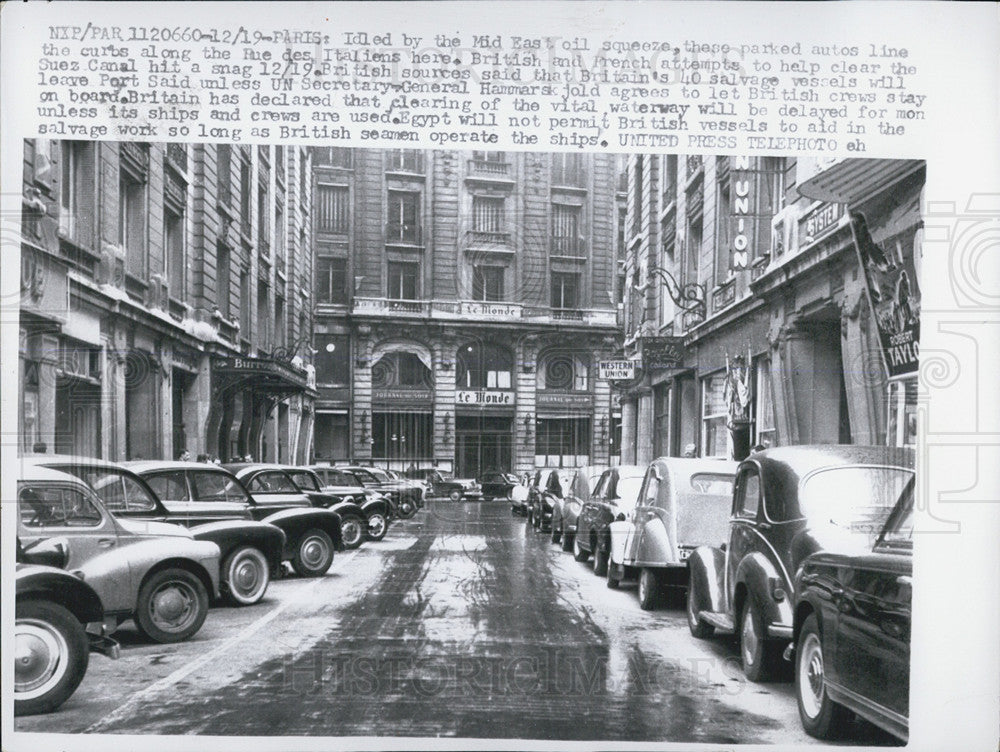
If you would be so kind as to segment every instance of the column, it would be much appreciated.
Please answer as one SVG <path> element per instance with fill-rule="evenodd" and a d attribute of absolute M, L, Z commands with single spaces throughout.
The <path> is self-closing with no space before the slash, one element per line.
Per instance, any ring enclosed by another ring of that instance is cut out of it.
<path fill-rule="evenodd" d="M 637 435 L 634 464 L 641 465 L 647 465 L 653 458 L 653 396 L 651 388 L 645 388 L 639 393 L 637 424 Z"/>
<path fill-rule="evenodd" d="M 851 427 L 851 441 L 856 444 L 869 445 L 881 444 L 884 430 L 884 415 L 881 396 L 886 386 L 885 368 L 876 334 L 873 330 L 870 310 L 862 283 L 854 283 L 853 288 L 846 287 L 841 310 L 842 354 L 845 388 Z"/>
<path fill-rule="evenodd" d="M 454 468 L 455 450 L 455 359 L 455 344 L 447 340 L 435 343 L 433 354 L 434 379 L 433 416 L 432 420 L 433 430 L 433 457 L 438 466 L 443 469 Z"/>
<path fill-rule="evenodd" d="M 622 416 L 621 463 L 625 465 L 636 463 L 636 432 L 637 410 L 637 397 L 633 395 L 624 395 L 621 402 Z"/>

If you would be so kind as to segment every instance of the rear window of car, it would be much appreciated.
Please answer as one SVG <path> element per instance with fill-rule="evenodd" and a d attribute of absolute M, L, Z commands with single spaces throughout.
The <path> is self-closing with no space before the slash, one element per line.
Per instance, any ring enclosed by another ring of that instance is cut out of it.
<path fill-rule="evenodd" d="M 120 512 L 148 512 L 156 510 L 156 502 L 142 484 L 133 477 L 114 469 L 82 466 L 58 466 L 57 469 L 74 475 L 87 484 L 101 499 L 105 506 L 112 514 Z"/>
<path fill-rule="evenodd" d="M 720 496 L 724 496 L 728 497 L 732 495 L 734 477 L 729 475 L 706 473 L 694 473 L 690 479 L 690 486 L 694 492 L 707 495 Z"/>
<path fill-rule="evenodd" d="M 18 497 L 21 524 L 28 528 L 69 527 L 99 527 L 103 520 L 99 509 L 79 489 L 34 484 L 21 486 Z"/>
<path fill-rule="evenodd" d="M 298 472 L 294 472 L 289 474 L 292 480 L 299 489 L 312 491 L 318 491 L 319 489 L 317 482 L 313 475 L 307 472 L 300 471 Z"/>
<path fill-rule="evenodd" d="M 295 484 L 284 473 L 278 472 L 265 472 L 257 475 L 249 482 L 249 490 L 254 493 L 295 493 L 299 491 Z"/>
<path fill-rule="evenodd" d="M 191 477 L 194 490 L 194 500 L 204 502 L 247 502 L 247 496 L 236 480 L 224 473 L 218 472 L 192 472 Z"/>
<path fill-rule="evenodd" d="M 913 475 L 912 471 L 903 468 L 868 466 L 847 466 L 822 470 L 809 475 L 799 485 L 799 510 L 802 516 L 815 523 L 830 524 L 849 532 L 876 537 L 881 531 L 890 513 L 904 492 Z"/>
<path fill-rule="evenodd" d="M 162 501 L 188 501 L 188 491 L 183 470 L 174 472 L 161 473 L 146 477 L 147 483 Z"/>

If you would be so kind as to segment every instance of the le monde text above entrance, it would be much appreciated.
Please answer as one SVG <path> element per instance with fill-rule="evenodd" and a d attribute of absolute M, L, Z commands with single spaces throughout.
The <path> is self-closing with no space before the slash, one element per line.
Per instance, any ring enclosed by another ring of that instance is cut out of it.
<path fill-rule="evenodd" d="M 514 403 L 514 391 L 459 390 L 456 394 L 456 404 L 466 406 L 512 406 Z"/>

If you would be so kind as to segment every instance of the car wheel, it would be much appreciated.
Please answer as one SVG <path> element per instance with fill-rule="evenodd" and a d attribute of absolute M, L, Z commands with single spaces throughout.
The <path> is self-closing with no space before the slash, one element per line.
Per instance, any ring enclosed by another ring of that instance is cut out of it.
<path fill-rule="evenodd" d="M 415 505 L 412 500 L 408 498 L 404 498 L 399 501 L 398 508 L 399 517 L 404 520 L 409 519 L 415 516 L 417 510 Z"/>
<path fill-rule="evenodd" d="M 644 610 L 653 610 L 660 604 L 661 596 L 661 584 L 657 573 L 651 568 L 645 567 L 641 569 L 638 586 L 638 598 L 640 607 Z"/>
<path fill-rule="evenodd" d="M 448 498 L 453 502 L 457 502 L 461 501 L 463 496 L 463 492 L 459 489 L 453 489 L 448 493 Z"/>
<path fill-rule="evenodd" d="M 345 549 L 350 550 L 358 548 L 364 542 L 365 524 L 363 519 L 354 514 L 342 516 L 341 525 L 342 540 Z"/>
<path fill-rule="evenodd" d="M 562 532 L 561 546 L 562 550 L 568 552 L 572 551 L 573 549 L 575 537 L 573 533 L 567 532 Z"/>
<path fill-rule="evenodd" d="M 52 712 L 73 694 L 85 675 L 89 659 L 88 640 L 83 626 L 69 610 L 58 604 L 42 600 L 28 600 L 16 604 L 15 633 L 13 648 L 15 667 L 14 712 L 17 716 Z"/>
<path fill-rule="evenodd" d="M 712 636 L 715 628 L 698 617 L 698 613 L 702 608 L 701 586 L 697 584 L 696 579 L 692 573 L 688 585 L 686 603 L 686 612 L 689 629 L 692 636 L 698 639 L 706 639 Z"/>
<path fill-rule="evenodd" d="M 322 530 L 314 528 L 306 531 L 298 541 L 295 550 L 292 562 L 294 571 L 301 576 L 312 577 L 318 577 L 326 573 L 332 564 L 334 556 L 334 547 L 330 536 Z"/>
<path fill-rule="evenodd" d="M 560 522 L 560 526 L 557 526 L 555 518 L 552 519 L 551 526 L 551 542 L 556 543 L 560 541 L 562 536 L 561 525 L 561 520 Z"/>
<path fill-rule="evenodd" d="M 825 665 L 821 637 L 816 616 L 812 614 L 804 621 L 800 633 L 796 653 L 795 683 L 798 709 L 802 726 L 809 735 L 821 739 L 829 739 L 847 718 L 848 712 L 844 707 L 832 701 L 824 689 Z"/>
<path fill-rule="evenodd" d="M 621 583 L 621 579 L 617 572 L 618 567 L 613 562 L 609 561 L 606 567 L 606 584 L 609 589 L 618 589 Z"/>
<path fill-rule="evenodd" d="M 388 529 L 388 522 L 386 516 L 379 512 L 377 512 L 368 516 L 366 536 L 370 541 L 380 541 L 386 536 Z"/>
<path fill-rule="evenodd" d="M 739 638 L 741 659 L 745 676 L 752 682 L 763 682 L 770 678 L 775 661 L 776 644 L 766 638 L 766 628 L 762 611 L 753 595 L 748 595 L 741 613 Z"/>
<path fill-rule="evenodd" d="M 268 587 L 270 579 L 269 565 L 263 553 L 258 549 L 251 546 L 245 546 L 233 551 L 225 560 L 221 570 L 226 591 L 226 598 L 233 604 L 239 606 L 255 604 L 262 599 Z"/>
<path fill-rule="evenodd" d="M 590 553 L 580 547 L 580 540 L 578 535 L 574 535 L 573 552 L 574 561 L 585 562 L 590 557 Z"/>
<path fill-rule="evenodd" d="M 135 615 L 135 623 L 140 633 L 146 638 L 158 643 L 172 643 L 185 640 L 197 632 L 203 624 L 208 612 L 208 594 L 204 585 L 198 577 L 185 569 L 169 568 L 154 573 L 143 585 L 139 592 Z"/>
<path fill-rule="evenodd" d="M 595 575 L 603 577 L 607 575 L 609 559 L 609 551 L 603 548 L 599 542 L 594 548 L 593 561 L 593 570 Z"/>

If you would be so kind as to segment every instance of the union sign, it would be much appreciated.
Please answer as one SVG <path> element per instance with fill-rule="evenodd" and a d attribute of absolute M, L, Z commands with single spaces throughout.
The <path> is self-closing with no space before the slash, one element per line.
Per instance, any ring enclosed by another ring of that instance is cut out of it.
<path fill-rule="evenodd" d="M 619 360 L 599 361 L 598 366 L 598 377 L 603 380 L 632 380 L 635 376 L 635 361 L 625 359 Z"/>

